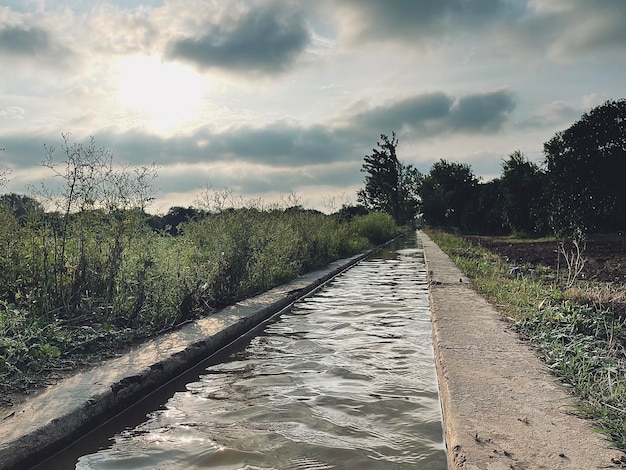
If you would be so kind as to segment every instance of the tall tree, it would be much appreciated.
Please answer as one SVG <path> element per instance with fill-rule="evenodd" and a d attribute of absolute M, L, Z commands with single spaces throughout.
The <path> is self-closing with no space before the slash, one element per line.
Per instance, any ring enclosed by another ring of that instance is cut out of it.
<path fill-rule="evenodd" d="M 477 221 L 476 214 L 477 210 L 478 186 L 479 180 L 473 173 L 470 166 L 466 164 L 454 163 L 442 159 L 431 166 L 429 174 L 424 177 L 420 185 L 419 192 L 422 204 L 422 214 L 426 222 L 436 226 L 472 230 L 477 227 Z"/>
<path fill-rule="evenodd" d="M 367 174 L 365 178 L 365 187 L 358 192 L 358 201 L 369 209 L 385 212 L 391 215 L 397 223 L 404 224 L 414 219 L 419 209 L 419 201 L 417 192 L 422 175 L 413 165 L 405 165 L 398 160 L 396 152 L 398 141 L 394 131 L 391 138 L 384 134 L 380 136 L 382 142 L 377 142 L 378 148 L 373 149 L 372 154 L 364 156 L 364 161 L 361 171 Z"/>
<path fill-rule="evenodd" d="M 568 129 L 558 133 L 550 140 L 544 144 L 544 152 L 550 190 L 550 218 L 553 229 L 558 233 L 570 233 L 575 230 L 590 231 L 603 231 L 624 230 L 626 226 L 626 193 L 623 181 L 623 169 L 626 164 L 626 98 L 616 101 L 610 100 L 586 113 Z"/>
<path fill-rule="evenodd" d="M 501 235 L 508 232 L 508 228 L 503 213 L 502 181 L 498 177 L 487 182 L 477 186 L 476 210 L 473 212 L 474 216 L 472 226 L 479 234 L 488 234 Z"/>
<path fill-rule="evenodd" d="M 500 187 L 502 202 L 503 217 L 511 230 L 523 233 L 540 233 L 546 228 L 545 189 L 545 175 L 539 167 L 528 160 L 522 152 L 518 150 L 511 154 L 502 164 L 502 176 L 500 180 Z"/>

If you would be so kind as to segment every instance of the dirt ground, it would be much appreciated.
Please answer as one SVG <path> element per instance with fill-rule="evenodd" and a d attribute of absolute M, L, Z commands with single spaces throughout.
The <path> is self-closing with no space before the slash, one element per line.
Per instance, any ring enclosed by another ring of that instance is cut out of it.
<path fill-rule="evenodd" d="M 626 285 L 626 237 L 622 235 L 596 235 L 589 237 L 585 244 L 580 246 L 581 254 L 585 261 L 582 275 L 586 279 L 594 281 L 616 283 Z M 562 253 L 559 257 L 559 244 L 555 241 L 528 240 L 521 243 L 517 240 L 513 243 L 509 239 L 502 237 L 468 237 L 473 243 L 477 243 L 507 259 L 514 265 L 523 265 L 527 264 L 548 266 L 555 269 L 560 260 L 561 269 L 567 269 Z M 574 247 L 570 244 L 565 244 L 565 250 L 568 254 Z"/>

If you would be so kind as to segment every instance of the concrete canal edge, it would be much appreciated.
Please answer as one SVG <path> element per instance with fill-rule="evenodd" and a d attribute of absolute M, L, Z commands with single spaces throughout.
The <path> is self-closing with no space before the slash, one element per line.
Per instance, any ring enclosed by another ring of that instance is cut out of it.
<path fill-rule="evenodd" d="M 610 447 L 610 442 L 593 428 L 592 423 L 575 415 L 577 403 L 557 381 L 526 343 L 521 342 L 495 308 L 473 290 L 469 280 L 426 234 L 420 232 L 430 284 L 430 298 L 436 366 L 439 382 L 449 466 L 451 470 L 589 469 L 622 468 L 613 459 L 619 460 L 623 453 Z"/>
<path fill-rule="evenodd" d="M 108 361 L 92 369 L 86 370 L 64 380 L 0 415 L 0 470 L 17 470 L 30 468 L 55 452 L 60 450 L 179 375 L 291 306 L 296 301 L 310 294 L 331 279 L 382 247 L 367 253 L 332 263 L 327 268 L 306 274 L 291 282 L 217 312 L 136 347 L 120 357 Z"/>

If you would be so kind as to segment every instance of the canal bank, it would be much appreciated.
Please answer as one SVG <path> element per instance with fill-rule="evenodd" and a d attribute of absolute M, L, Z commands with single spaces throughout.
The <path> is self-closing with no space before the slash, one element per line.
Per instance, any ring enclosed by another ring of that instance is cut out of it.
<path fill-rule="evenodd" d="M 522 343 L 494 307 L 474 291 L 469 280 L 426 234 L 420 232 L 429 276 L 433 335 L 450 469 L 472 470 L 577 469 L 623 468 L 614 459 L 620 460 L 621 452 L 610 448 L 610 442 L 593 428 L 593 422 L 575 416 L 577 403 L 557 381 L 527 344 Z"/>
<path fill-rule="evenodd" d="M 250 299 L 245 300 L 132 349 L 128 353 L 66 379 L 4 412 L 0 416 L 0 470 L 29 469 L 43 459 L 73 442 L 177 376 L 291 306 L 294 302 L 311 293 L 328 281 L 364 258 L 367 254 L 338 261 L 321 270 L 306 274 L 293 281 Z"/>

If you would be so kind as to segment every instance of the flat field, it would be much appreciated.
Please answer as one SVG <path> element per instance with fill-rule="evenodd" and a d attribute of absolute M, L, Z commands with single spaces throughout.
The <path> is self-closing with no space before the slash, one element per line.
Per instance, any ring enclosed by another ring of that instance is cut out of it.
<path fill-rule="evenodd" d="M 585 261 L 581 278 L 591 281 L 616 283 L 626 285 L 626 236 L 615 234 L 592 235 L 580 246 L 581 254 Z M 568 269 L 557 240 L 528 239 L 497 237 L 467 236 L 468 240 L 480 245 L 506 259 L 513 265 L 540 265 L 556 269 Z M 564 248 L 566 253 L 570 253 L 576 248 L 571 244 L 565 243 Z"/>

